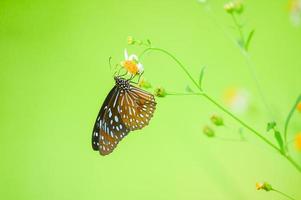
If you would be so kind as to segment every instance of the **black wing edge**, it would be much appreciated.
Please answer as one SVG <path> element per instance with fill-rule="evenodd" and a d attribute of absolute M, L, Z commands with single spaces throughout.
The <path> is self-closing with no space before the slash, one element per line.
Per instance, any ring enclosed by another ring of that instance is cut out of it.
<path fill-rule="evenodd" d="M 108 105 L 111 99 L 114 95 L 112 94 L 114 94 L 117 87 L 118 86 L 114 86 L 108 94 L 102 105 L 100 110 L 95 121 L 94 126 L 92 133 L 92 147 L 94 151 L 98 151 L 99 150 L 99 146 L 97 144 L 99 141 L 100 132 L 99 130 L 101 126 L 100 125 L 100 120 L 102 119 L 105 112 L 105 106 L 109 106 Z"/>

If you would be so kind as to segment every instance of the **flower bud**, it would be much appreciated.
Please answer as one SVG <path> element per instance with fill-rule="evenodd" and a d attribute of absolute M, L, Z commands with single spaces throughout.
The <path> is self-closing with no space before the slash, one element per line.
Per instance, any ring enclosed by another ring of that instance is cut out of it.
<path fill-rule="evenodd" d="M 262 190 L 269 191 L 273 189 L 271 185 L 269 183 L 265 182 L 258 182 L 260 183 L 256 183 L 256 189 L 258 190 Z"/>
<path fill-rule="evenodd" d="M 214 137 L 215 135 L 214 130 L 208 126 L 206 126 L 203 128 L 203 132 L 206 136 L 210 137 Z"/>
<path fill-rule="evenodd" d="M 165 97 L 167 94 L 164 88 L 163 87 L 159 87 L 155 89 L 154 94 L 155 96 L 160 97 Z"/>
<path fill-rule="evenodd" d="M 138 83 L 138 86 L 144 88 L 146 88 L 147 89 L 152 87 L 150 83 L 151 82 L 149 82 L 145 79 L 143 78 L 142 77 Z"/>
<path fill-rule="evenodd" d="M 235 9 L 235 4 L 233 2 L 229 2 L 225 4 L 224 5 L 224 10 L 229 13 L 233 13 L 233 12 Z"/>
<path fill-rule="evenodd" d="M 211 122 L 217 126 L 223 126 L 224 124 L 223 118 L 219 116 L 215 115 L 212 115 L 211 118 Z"/>
<path fill-rule="evenodd" d="M 134 38 L 132 36 L 128 36 L 127 41 L 129 45 L 133 45 L 135 42 Z"/>
<path fill-rule="evenodd" d="M 237 0 L 235 1 L 231 1 L 225 4 L 224 5 L 224 10 L 229 13 L 232 14 L 234 12 L 238 13 L 239 14 L 243 12 L 243 4 L 241 0 Z"/>

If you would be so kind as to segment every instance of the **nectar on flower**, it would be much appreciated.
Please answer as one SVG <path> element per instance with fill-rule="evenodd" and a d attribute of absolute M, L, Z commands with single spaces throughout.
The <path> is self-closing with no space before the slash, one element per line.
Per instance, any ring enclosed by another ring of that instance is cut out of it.
<path fill-rule="evenodd" d="M 124 57 L 124 61 L 121 62 L 121 66 L 125 68 L 131 75 L 141 74 L 144 70 L 143 66 L 138 60 L 138 56 L 134 54 L 133 54 L 129 56 L 127 51 L 125 48 Z"/>

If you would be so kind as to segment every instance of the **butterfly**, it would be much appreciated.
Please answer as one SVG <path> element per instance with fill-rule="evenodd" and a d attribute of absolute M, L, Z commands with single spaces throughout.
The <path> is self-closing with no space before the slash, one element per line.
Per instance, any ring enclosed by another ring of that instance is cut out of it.
<path fill-rule="evenodd" d="M 125 79 L 119 76 L 115 76 L 115 86 L 111 90 L 107 96 L 99 112 L 94 125 L 92 136 L 92 146 L 93 150 L 98 151 L 102 155 L 108 155 L 115 149 L 117 145 L 129 132 L 134 130 L 141 129 L 147 125 L 152 117 L 156 108 L 156 103 L 155 99 L 153 95 L 141 89 L 130 84 L 130 79 Z"/>

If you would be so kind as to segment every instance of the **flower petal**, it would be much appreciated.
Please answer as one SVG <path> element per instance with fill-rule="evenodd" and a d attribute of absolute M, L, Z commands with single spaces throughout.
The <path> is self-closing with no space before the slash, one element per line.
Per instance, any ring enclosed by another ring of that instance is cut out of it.
<path fill-rule="evenodd" d="M 134 60 L 138 61 L 138 56 L 134 54 L 130 55 L 128 59 L 130 60 Z"/>
<path fill-rule="evenodd" d="M 138 73 L 141 74 L 144 70 L 144 68 L 142 64 L 140 63 L 137 64 L 138 69 Z"/>
<path fill-rule="evenodd" d="M 127 50 L 125 48 L 124 52 L 124 56 L 125 60 L 128 60 L 129 59 Z"/>

